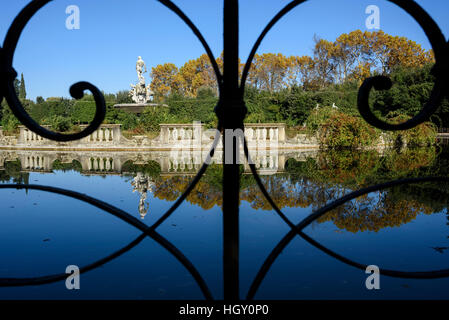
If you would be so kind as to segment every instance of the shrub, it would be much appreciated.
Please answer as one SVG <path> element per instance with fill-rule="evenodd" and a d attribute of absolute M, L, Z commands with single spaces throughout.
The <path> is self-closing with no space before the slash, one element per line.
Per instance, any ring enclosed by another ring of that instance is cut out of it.
<path fill-rule="evenodd" d="M 159 124 L 168 123 L 176 123 L 177 121 L 176 117 L 169 113 L 168 108 L 164 107 L 153 107 L 149 106 L 151 107 L 146 107 L 141 117 L 141 124 L 145 130 L 149 131 L 158 132 L 160 128 Z"/>
<path fill-rule="evenodd" d="M 63 116 L 54 115 L 48 119 L 44 119 L 43 123 L 50 125 L 51 125 L 53 131 L 54 130 L 60 132 L 65 132 L 70 130 L 72 126 L 72 123 L 70 118 L 62 117 Z"/>
<path fill-rule="evenodd" d="M 317 134 L 319 130 L 329 119 L 336 111 L 330 107 L 321 107 L 323 108 L 314 109 L 311 113 L 307 119 L 305 125 L 306 123 L 307 132 L 309 135 L 313 135 Z"/>
<path fill-rule="evenodd" d="M 428 146 L 436 144 L 437 138 L 438 130 L 435 124 L 431 122 L 425 122 L 415 127 L 407 130 L 397 131 L 390 133 L 394 145 L 399 147 L 405 144 L 410 147 Z M 395 124 L 404 123 L 412 117 L 406 115 L 394 113 L 390 113 L 388 117 L 388 122 Z"/>
<path fill-rule="evenodd" d="M 318 136 L 321 147 L 333 149 L 357 149 L 366 146 L 373 145 L 379 137 L 379 132 L 367 123 L 361 118 L 349 115 L 339 112 L 333 112 L 330 116 L 328 120 L 325 121 L 318 133 Z"/>

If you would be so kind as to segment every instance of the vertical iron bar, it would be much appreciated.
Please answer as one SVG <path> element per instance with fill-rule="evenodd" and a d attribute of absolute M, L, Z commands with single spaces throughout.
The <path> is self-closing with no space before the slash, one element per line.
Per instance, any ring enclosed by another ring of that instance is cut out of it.
<path fill-rule="evenodd" d="M 239 27 L 238 0 L 224 0 L 224 7 L 224 80 L 223 95 L 224 106 L 222 114 L 223 134 L 223 230 L 223 277 L 224 299 L 229 300 L 239 300 L 239 181 L 239 165 L 235 160 L 235 155 L 232 156 L 234 160 L 232 164 L 226 164 L 227 153 L 233 153 L 235 149 L 233 150 L 226 149 L 225 132 L 226 129 L 236 129 L 243 126 L 243 119 L 238 122 L 236 114 L 232 111 L 236 107 L 235 102 L 239 100 L 239 81 L 238 77 L 239 61 L 238 57 L 239 53 Z"/>

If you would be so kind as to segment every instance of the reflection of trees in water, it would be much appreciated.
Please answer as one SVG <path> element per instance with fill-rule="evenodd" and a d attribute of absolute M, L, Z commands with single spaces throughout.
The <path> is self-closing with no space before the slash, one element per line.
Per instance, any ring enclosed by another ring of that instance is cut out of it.
<path fill-rule="evenodd" d="M 0 170 L 0 182 L 4 182 L 6 183 L 11 182 L 17 184 L 29 184 L 29 173 L 25 172 L 22 172 L 20 160 L 15 160 L 17 161 L 6 161 L 4 165 L 4 170 Z"/>
<path fill-rule="evenodd" d="M 324 153 L 319 156 L 316 161 L 311 159 L 303 164 L 289 161 L 287 168 L 294 180 L 307 178 L 313 180 L 317 189 L 321 189 L 319 185 L 329 186 L 331 190 L 340 190 L 337 197 L 329 192 L 326 201 L 322 203 L 310 203 L 313 209 L 321 207 L 327 202 L 334 200 L 354 190 L 383 182 L 404 178 L 427 176 L 435 175 L 437 170 L 441 165 L 440 160 L 446 161 L 445 156 L 441 154 L 437 157 L 437 151 L 433 148 L 407 149 L 402 152 L 390 152 L 381 156 L 374 152 L 353 153 L 337 152 Z M 385 190 L 360 197 L 339 207 L 320 218 L 318 222 L 332 221 L 337 227 L 353 232 L 362 231 L 377 231 L 386 227 L 399 226 L 412 220 L 419 214 L 428 214 L 440 212 L 447 207 L 447 201 L 449 190 L 440 184 L 430 183 L 426 184 L 405 185 Z M 439 170 L 438 175 L 447 176 L 447 169 L 443 171 Z M 303 193 L 315 192 L 306 188 L 301 189 Z"/>
<path fill-rule="evenodd" d="M 341 206 L 337 209 L 331 211 L 316 221 L 319 223 L 332 221 L 337 227 L 351 232 L 368 231 L 376 231 L 388 227 L 397 227 L 414 220 L 418 214 L 431 214 L 435 212 L 432 208 L 423 204 L 416 200 L 400 200 L 398 201 L 389 195 L 388 191 L 383 192 L 379 192 L 376 196 L 370 197 L 366 195 L 360 198 L 356 199 Z"/>
<path fill-rule="evenodd" d="M 435 175 L 447 176 L 448 153 L 442 152 L 438 155 L 435 148 L 407 149 L 400 152 L 390 152 L 380 156 L 377 151 L 351 152 L 324 152 L 319 154 L 317 158 L 310 158 L 303 162 L 289 160 L 286 167 L 287 173 L 260 177 L 275 202 L 281 208 L 308 208 L 315 210 L 345 195 L 354 190 L 382 182 L 402 178 Z M 377 231 L 386 227 L 395 227 L 411 221 L 419 214 L 429 214 L 440 212 L 448 207 L 449 189 L 444 186 L 430 183 L 415 185 L 404 185 L 360 197 L 339 207 L 316 221 L 321 222 L 332 221 L 337 227 L 351 232 L 366 231 Z M 187 197 L 187 201 L 206 210 L 222 205 L 221 182 L 221 168 L 216 165 L 210 167 L 193 192 Z M 192 177 L 180 176 L 166 176 L 157 178 L 154 183 L 154 197 L 174 202 L 187 187 Z M 249 202 L 252 208 L 266 210 L 272 209 L 257 186 L 252 176 L 242 174 L 241 191 L 241 200 Z"/>
<path fill-rule="evenodd" d="M 314 211 L 354 190 L 387 181 L 403 178 L 429 176 L 448 176 L 449 160 L 449 148 L 438 151 L 434 148 L 421 148 L 419 149 L 406 149 L 401 152 L 391 152 L 381 155 L 377 151 L 351 152 L 323 152 L 302 162 L 291 159 L 287 161 L 285 173 L 260 177 L 275 202 L 281 208 L 307 208 Z M 316 220 L 320 222 L 331 221 L 340 228 L 353 232 L 369 230 L 376 231 L 386 227 L 398 226 L 412 220 L 419 214 L 429 214 L 443 211 L 448 207 L 449 189 L 447 185 L 431 183 L 410 185 L 404 185 L 362 197 L 345 204 Z M 123 175 L 131 177 L 133 190 L 140 192 L 139 211 L 142 217 L 148 212 L 149 206 L 147 199 L 148 191 L 152 192 L 154 197 L 169 201 L 175 201 L 185 190 L 193 177 L 174 175 L 161 175 L 161 166 L 153 160 L 142 164 L 138 158 L 135 163 L 129 161 L 123 164 L 122 169 Z M 187 201 L 206 210 L 222 205 L 222 167 L 213 163 L 208 169 L 196 187 L 187 197 Z M 257 186 L 253 176 L 244 174 L 242 165 L 240 190 L 241 200 L 246 201 L 255 209 L 268 210 L 272 209 Z M 20 161 L 5 161 L 4 170 L 0 170 L 0 181 L 28 184 L 29 173 L 21 171 Z M 81 164 L 76 161 L 67 164 L 60 159 L 53 162 L 53 169 L 66 171 L 71 170 L 82 171 Z"/>
<path fill-rule="evenodd" d="M 73 160 L 73 161 L 69 163 L 65 163 L 58 159 L 54 161 L 52 165 L 53 170 L 57 170 L 65 172 L 69 171 L 73 171 L 82 172 L 82 166 L 80 162 L 76 160 Z"/>
<path fill-rule="evenodd" d="M 217 205 L 222 206 L 222 196 L 221 189 L 209 183 L 203 179 L 198 182 L 198 183 L 194 190 L 187 196 L 186 201 L 199 206 L 203 209 L 208 210 Z M 165 200 L 174 201 L 186 190 L 192 178 L 184 176 L 171 176 L 167 177 L 162 177 L 156 181 L 153 191 L 154 197 Z"/>

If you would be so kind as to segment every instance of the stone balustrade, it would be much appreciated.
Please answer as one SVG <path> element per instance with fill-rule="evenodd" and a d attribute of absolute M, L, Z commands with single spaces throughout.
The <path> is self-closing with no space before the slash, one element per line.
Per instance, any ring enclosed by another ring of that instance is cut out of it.
<path fill-rule="evenodd" d="M 82 143 L 95 144 L 118 144 L 122 141 L 121 128 L 121 124 L 102 124 L 99 128 L 90 135 L 82 139 Z M 83 130 L 88 126 L 86 125 L 80 125 L 80 128 Z"/>
<path fill-rule="evenodd" d="M 90 135 L 78 141 L 67 142 L 63 143 L 58 143 L 58 145 L 71 145 L 75 146 L 82 145 L 92 145 L 101 146 L 114 144 L 120 144 L 122 141 L 121 128 L 121 124 L 103 124 L 95 131 Z M 50 145 L 55 143 L 38 135 L 30 130 L 24 126 L 19 126 L 19 135 L 18 144 L 23 145 L 41 145 L 39 146 Z M 81 130 L 84 130 L 88 125 L 80 125 Z M 51 126 L 42 126 L 47 129 L 51 131 Z"/>
<path fill-rule="evenodd" d="M 191 124 L 160 124 L 160 142 L 164 144 L 176 143 L 181 142 L 191 142 L 196 144 L 201 145 L 202 141 L 202 137 L 204 129 L 204 126 L 199 122 L 195 122 Z"/>
<path fill-rule="evenodd" d="M 286 142 L 286 125 L 283 123 L 246 123 L 245 126 L 245 136 L 249 143 L 254 142 L 258 143 L 262 142 L 281 143 Z"/>
<path fill-rule="evenodd" d="M 30 130 L 24 126 L 19 126 L 19 141 L 18 139 L 19 144 L 42 144 L 46 141 L 48 141 L 48 140 L 38 135 Z M 41 126 L 43 127 L 49 130 L 50 130 L 51 126 Z"/>
<path fill-rule="evenodd" d="M 20 134 L 17 142 L 4 142 L 0 141 L 4 145 L 10 144 L 13 146 L 27 147 L 70 148 L 89 149 L 94 148 L 153 149 L 205 149 L 209 148 L 216 134 L 216 129 L 206 129 L 202 123 L 198 122 L 187 124 L 160 124 L 160 135 L 156 138 L 152 139 L 147 136 L 134 136 L 128 139 L 122 136 L 121 128 L 121 124 L 103 124 L 94 132 L 88 136 L 80 140 L 65 142 L 58 142 L 45 139 L 31 131 L 24 126 L 20 126 Z M 249 123 L 245 125 L 245 135 L 249 148 L 253 149 L 258 148 L 289 148 L 294 147 L 294 143 L 286 138 L 286 125 L 283 123 Z M 221 138 L 216 148 L 218 150 L 223 148 Z M 88 125 L 79 125 L 81 130 L 85 129 Z M 232 135 L 239 136 L 236 130 Z M 49 126 L 46 127 L 51 130 Z"/>
<path fill-rule="evenodd" d="M 204 126 L 198 122 L 199 123 L 187 124 L 160 124 L 161 131 L 160 134 L 160 142 L 164 144 L 169 144 L 178 143 L 185 146 L 190 144 L 195 145 L 200 145 L 203 143 L 210 143 L 212 135 L 211 134 L 211 130 L 204 130 Z M 286 127 L 284 123 L 263 123 L 254 124 L 245 124 L 245 136 L 249 144 L 260 143 L 286 143 L 286 138 L 285 129 Z"/>

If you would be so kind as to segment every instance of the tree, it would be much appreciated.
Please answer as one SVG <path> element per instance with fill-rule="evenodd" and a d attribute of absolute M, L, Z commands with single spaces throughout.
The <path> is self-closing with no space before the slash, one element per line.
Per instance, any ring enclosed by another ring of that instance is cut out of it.
<path fill-rule="evenodd" d="M 14 86 L 16 95 L 19 96 L 20 92 L 20 81 L 16 78 L 14 81 Z"/>
<path fill-rule="evenodd" d="M 333 56 L 334 58 L 334 51 L 335 51 L 333 43 L 326 40 L 315 37 L 314 57 L 316 69 L 316 80 L 319 86 L 319 88 L 323 88 L 328 85 L 334 82 L 334 78 L 335 66 Z"/>
<path fill-rule="evenodd" d="M 132 103 L 133 102 L 130 96 L 129 95 L 129 91 L 125 90 L 121 90 L 116 93 L 116 97 L 115 99 L 117 103 L 117 104 L 121 104 Z"/>
<path fill-rule="evenodd" d="M 22 72 L 21 76 L 19 92 L 19 97 L 21 100 L 25 100 L 26 98 L 26 90 L 24 77 Z"/>
<path fill-rule="evenodd" d="M 288 85 L 288 70 L 294 61 L 286 57 L 282 54 L 265 53 L 261 55 L 255 54 L 248 79 L 251 85 L 257 88 L 268 91 L 271 93 L 275 92 Z"/>
<path fill-rule="evenodd" d="M 316 64 L 314 59 L 309 56 L 301 56 L 303 57 L 296 56 L 292 56 L 287 59 L 289 59 L 287 73 L 287 80 L 290 88 L 297 86 L 302 85 L 303 89 L 307 90 L 311 89 L 316 88 Z"/>
<path fill-rule="evenodd" d="M 217 87 L 217 80 L 211 63 L 209 58 L 206 54 L 202 54 L 198 59 L 190 60 L 183 65 L 180 69 L 179 72 L 183 80 L 183 92 L 185 96 L 191 97 L 195 97 L 197 94 L 197 90 L 201 87 L 208 87 L 216 89 Z"/>
<path fill-rule="evenodd" d="M 181 76 L 177 67 L 172 63 L 166 63 L 152 68 L 151 77 L 152 77 L 151 88 L 155 95 L 159 97 L 164 97 L 168 96 L 171 92 L 179 92 L 183 86 L 184 80 Z"/>

